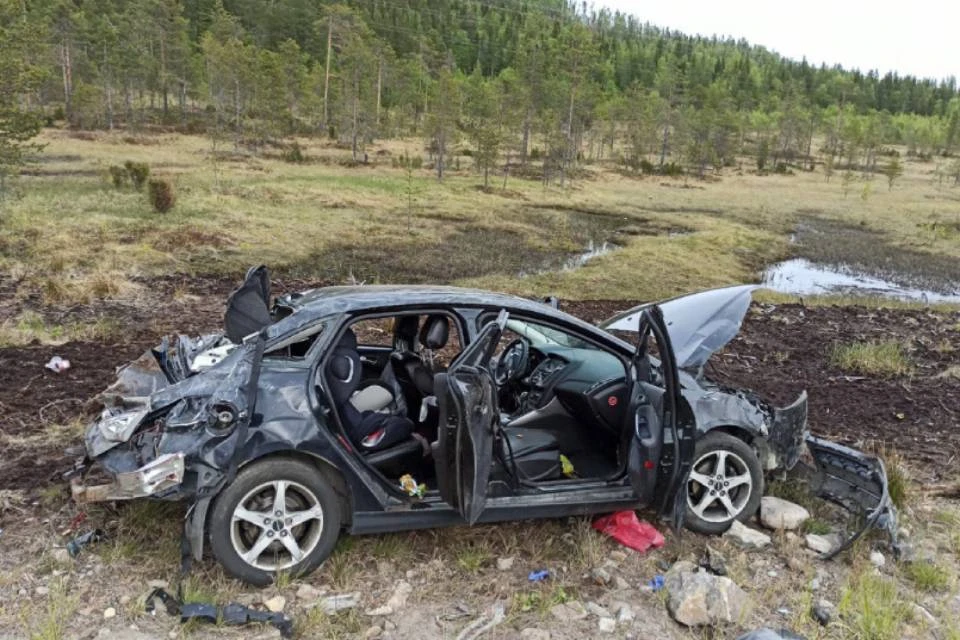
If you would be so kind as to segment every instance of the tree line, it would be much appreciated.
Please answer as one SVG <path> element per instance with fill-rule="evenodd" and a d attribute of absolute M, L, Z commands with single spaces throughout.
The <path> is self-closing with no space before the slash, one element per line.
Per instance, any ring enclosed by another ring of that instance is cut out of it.
<path fill-rule="evenodd" d="M 936 80 L 823 66 L 790 60 L 741 40 L 687 36 L 652 26 L 633 17 L 562 0 L 271 0 L 0 0 L 0 175 L 18 162 L 41 124 L 62 121 L 75 128 L 137 128 L 160 123 L 255 147 L 296 135 L 331 136 L 351 149 L 355 161 L 362 161 L 367 145 L 379 138 L 422 136 L 439 178 L 455 153 L 467 149 L 486 179 L 495 172 L 534 172 L 546 181 L 565 182 L 585 160 L 615 161 L 624 171 L 705 174 L 750 155 L 759 171 L 782 171 L 814 164 L 873 172 L 891 144 L 902 144 L 919 157 L 954 154 L 960 141 L 960 101 L 955 78 Z"/>

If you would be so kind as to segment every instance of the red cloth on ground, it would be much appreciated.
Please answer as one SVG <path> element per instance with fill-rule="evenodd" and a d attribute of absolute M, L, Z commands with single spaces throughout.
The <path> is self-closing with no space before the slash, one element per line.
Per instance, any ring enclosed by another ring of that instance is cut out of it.
<path fill-rule="evenodd" d="M 609 535 L 625 546 L 643 552 L 652 547 L 657 548 L 665 545 L 665 538 L 649 522 L 639 520 L 635 511 L 621 511 L 609 515 L 603 516 L 593 522 L 592 527 L 596 530 Z"/>

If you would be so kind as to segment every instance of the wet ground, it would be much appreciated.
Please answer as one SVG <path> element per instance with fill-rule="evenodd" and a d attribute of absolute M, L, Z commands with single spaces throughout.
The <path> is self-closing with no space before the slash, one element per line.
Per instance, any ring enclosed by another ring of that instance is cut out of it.
<path fill-rule="evenodd" d="M 753 388 L 777 403 L 788 403 L 804 388 L 810 394 L 810 419 L 813 432 L 868 447 L 892 446 L 902 453 L 923 478 L 938 479 L 952 472 L 960 446 L 960 378 L 940 375 L 957 362 L 960 351 L 960 314 L 935 313 L 922 310 L 870 310 L 854 307 L 805 307 L 798 305 L 754 305 L 741 334 L 709 363 L 707 375 L 725 384 Z M 0 348 L 0 445 L 4 450 L 4 463 L 0 467 L 0 488 L 32 488 L 55 482 L 70 463 L 61 450 L 75 442 L 79 423 L 91 415 L 87 401 L 115 379 L 115 369 L 157 343 L 162 335 L 179 330 L 194 334 L 219 328 L 224 301 L 234 283 L 224 280 L 174 278 L 147 282 L 153 301 L 136 305 L 100 304 L 63 310 L 36 307 L 51 321 L 64 317 L 113 320 L 127 332 L 104 342 L 72 342 L 58 346 L 36 344 L 14 348 Z M 903 342 L 915 371 L 911 377 L 880 378 L 853 376 L 830 365 L 829 354 L 834 344 L 895 337 Z M 566 302 L 564 309 L 594 323 L 634 304 L 625 301 Z M 59 375 L 43 367 L 54 354 L 70 359 L 73 367 Z M 321 284 L 282 279 L 275 283 L 274 294 Z M 74 422 L 73 430 L 61 427 Z M 18 304 L 31 307 L 30 300 Z"/>

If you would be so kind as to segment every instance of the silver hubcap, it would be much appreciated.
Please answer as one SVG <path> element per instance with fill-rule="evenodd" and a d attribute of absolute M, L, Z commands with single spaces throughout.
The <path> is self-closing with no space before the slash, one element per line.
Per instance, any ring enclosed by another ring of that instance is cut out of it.
<path fill-rule="evenodd" d="M 307 488 L 296 482 L 277 480 L 259 485 L 245 495 L 233 512 L 230 531 L 233 548 L 240 557 L 251 566 L 268 571 L 276 571 L 289 568 L 299 563 L 311 553 L 318 543 L 323 529 L 323 511 L 316 496 Z"/>
<path fill-rule="evenodd" d="M 722 522 L 734 519 L 744 510 L 752 492 L 752 480 L 747 464 L 738 454 L 729 451 L 719 450 L 702 455 L 695 463 L 689 477 L 687 488 L 687 502 L 689 510 L 703 520 L 710 522 Z"/>

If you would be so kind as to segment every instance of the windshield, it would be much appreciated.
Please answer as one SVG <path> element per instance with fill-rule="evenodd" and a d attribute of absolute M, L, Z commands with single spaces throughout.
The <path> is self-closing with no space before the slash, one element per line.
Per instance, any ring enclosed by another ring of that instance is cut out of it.
<path fill-rule="evenodd" d="M 562 331 L 545 325 L 524 320 L 511 318 L 506 324 L 507 328 L 530 341 L 533 346 L 546 346 L 551 345 L 572 348 L 593 348 L 590 344 L 574 336 Z"/>

